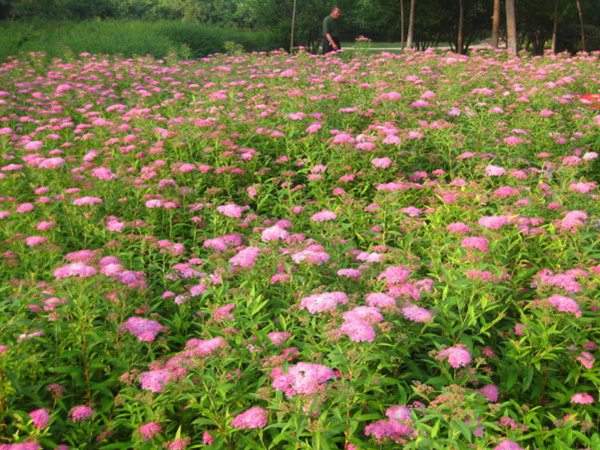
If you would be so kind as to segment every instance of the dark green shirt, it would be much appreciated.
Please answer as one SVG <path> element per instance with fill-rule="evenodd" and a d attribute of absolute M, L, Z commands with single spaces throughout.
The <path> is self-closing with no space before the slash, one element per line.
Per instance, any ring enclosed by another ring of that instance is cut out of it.
<path fill-rule="evenodd" d="M 325 37 L 327 33 L 331 34 L 332 37 L 337 37 L 338 28 L 337 24 L 337 20 L 336 20 L 330 15 L 328 15 L 323 21 L 323 37 Z"/>

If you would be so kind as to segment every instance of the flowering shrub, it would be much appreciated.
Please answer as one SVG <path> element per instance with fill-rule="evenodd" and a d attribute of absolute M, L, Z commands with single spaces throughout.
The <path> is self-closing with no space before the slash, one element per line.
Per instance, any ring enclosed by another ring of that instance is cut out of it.
<path fill-rule="evenodd" d="M 175 449 L 196 448 L 287 449 L 474 448 L 483 449 L 600 448 L 598 374 L 600 255 L 598 244 L 600 121 L 588 95 L 599 84 L 600 64 L 595 56 L 508 59 L 480 51 L 466 57 L 442 53 L 408 51 L 399 55 L 317 57 L 281 54 L 221 55 L 173 65 L 149 58 L 125 59 L 85 55 L 68 63 L 58 59 L 44 67 L 40 54 L 0 65 L 0 449 L 40 448 Z"/>

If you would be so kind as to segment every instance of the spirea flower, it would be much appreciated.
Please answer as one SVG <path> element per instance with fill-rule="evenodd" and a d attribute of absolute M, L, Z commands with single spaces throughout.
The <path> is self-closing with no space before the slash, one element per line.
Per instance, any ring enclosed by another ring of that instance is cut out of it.
<path fill-rule="evenodd" d="M 35 428 L 40 429 L 46 428 L 49 422 L 49 418 L 50 418 L 48 410 L 44 408 L 40 408 L 42 409 L 37 409 L 30 412 L 29 416 Z"/>
<path fill-rule="evenodd" d="M 300 302 L 300 307 L 306 310 L 312 314 L 334 310 L 338 305 L 347 303 L 348 299 L 347 295 L 344 292 L 337 291 L 333 292 L 326 292 L 312 295 L 302 298 Z"/>
<path fill-rule="evenodd" d="M 122 326 L 122 329 L 137 337 L 140 342 L 150 342 L 154 341 L 157 335 L 166 329 L 161 324 L 155 321 L 139 317 L 129 317 Z"/>
<path fill-rule="evenodd" d="M 571 298 L 559 295 L 554 295 L 547 299 L 551 306 L 553 306 L 556 310 L 560 312 L 572 314 L 579 318 L 582 314 L 580 308 L 577 302 Z"/>
<path fill-rule="evenodd" d="M 152 440 L 156 436 L 162 431 L 160 424 L 153 422 L 148 422 L 138 427 L 138 432 L 144 441 Z"/>
<path fill-rule="evenodd" d="M 263 428 L 267 425 L 268 417 L 268 412 L 263 408 L 256 406 L 246 410 L 246 411 L 235 416 L 231 423 L 232 427 L 238 429 L 254 429 Z"/>
<path fill-rule="evenodd" d="M 587 405 L 592 404 L 594 403 L 594 399 L 590 394 L 586 393 L 576 393 L 571 397 L 570 402 L 573 404 Z"/>
<path fill-rule="evenodd" d="M 69 415 L 71 421 L 76 422 L 81 422 L 86 420 L 90 418 L 94 414 L 94 410 L 90 407 L 86 405 L 79 405 L 74 407 L 70 410 Z"/>
<path fill-rule="evenodd" d="M 471 355 L 467 348 L 463 345 L 460 344 L 455 346 L 449 347 L 439 352 L 438 353 L 437 358 L 439 359 L 448 361 L 451 367 L 456 368 L 465 367 L 471 363 Z"/>

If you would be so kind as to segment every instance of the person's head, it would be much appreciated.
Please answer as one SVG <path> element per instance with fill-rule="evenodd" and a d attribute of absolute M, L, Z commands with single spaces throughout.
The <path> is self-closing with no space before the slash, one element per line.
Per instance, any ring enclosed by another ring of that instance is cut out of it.
<path fill-rule="evenodd" d="M 341 17 L 342 13 L 341 9 L 339 7 L 335 6 L 336 7 L 333 7 L 330 14 L 332 18 L 337 19 Z"/>

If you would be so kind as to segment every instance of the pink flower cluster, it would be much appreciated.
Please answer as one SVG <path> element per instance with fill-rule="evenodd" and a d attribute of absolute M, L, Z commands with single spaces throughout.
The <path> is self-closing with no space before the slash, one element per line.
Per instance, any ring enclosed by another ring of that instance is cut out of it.
<path fill-rule="evenodd" d="M 300 302 L 300 307 L 312 314 L 323 312 L 333 311 L 338 305 L 348 303 L 348 297 L 344 292 L 336 291 L 334 292 L 326 292 L 312 295 L 302 298 Z"/>
<path fill-rule="evenodd" d="M 231 423 L 231 427 L 238 429 L 254 429 L 263 428 L 267 425 L 268 419 L 268 411 L 261 407 L 255 406 L 241 413 L 234 417 Z"/>
<path fill-rule="evenodd" d="M 140 342 L 150 342 L 154 341 L 157 335 L 166 329 L 161 324 L 155 321 L 139 317 L 129 317 L 121 326 L 122 329 L 137 337 Z"/>
<path fill-rule="evenodd" d="M 442 350 L 437 354 L 437 358 L 441 360 L 446 360 L 450 365 L 452 367 L 456 369 L 467 366 L 471 363 L 471 355 L 468 349 L 462 344 L 459 344 L 454 346 L 449 347 Z"/>
<path fill-rule="evenodd" d="M 406 439 L 410 438 L 413 434 L 411 411 L 408 407 L 401 405 L 395 405 L 386 410 L 387 419 L 379 420 L 366 426 L 364 430 L 365 435 L 372 437 L 379 443 L 383 443 L 387 439 L 399 444 L 405 443 Z"/>
<path fill-rule="evenodd" d="M 284 393 L 289 398 L 299 395 L 311 395 L 323 391 L 327 382 L 338 377 L 335 371 L 325 366 L 317 364 L 301 362 L 288 367 L 286 372 L 280 367 L 275 368 L 271 371 L 272 385 L 273 388 Z"/>

